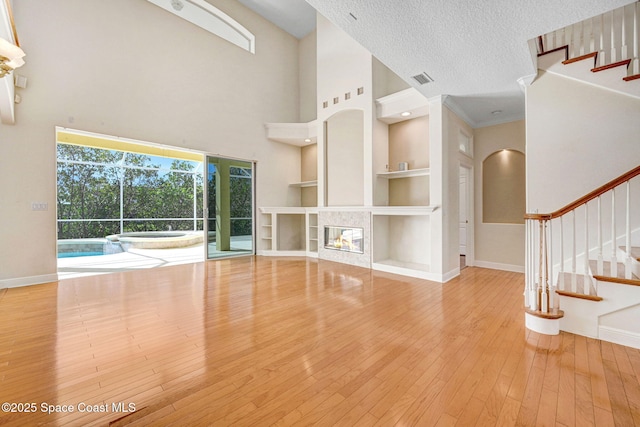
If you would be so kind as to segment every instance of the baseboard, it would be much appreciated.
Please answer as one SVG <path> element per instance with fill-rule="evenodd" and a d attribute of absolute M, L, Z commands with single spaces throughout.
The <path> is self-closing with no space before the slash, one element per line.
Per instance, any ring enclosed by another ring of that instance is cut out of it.
<path fill-rule="evenodd" d="M 58 281 L 58 277 L 57 272 L 53 274 L 43 275 L 26 277 L 11 279 L 0 280 L 0 288 L 12 288 L 54 282 Z"/>
<path fill-rule="evenodd" d="M 443 274 L 441 277 L 442 281 L 440 282 L 445 283 L 460 275 L 461 271 L 459 267 L 457 267 L 452 270 L 448 272 Z"/>
<path fill-rule="evenodd" d="M 483 261 L 476 259 L 474 265 L 476 267 L 486 268 L 519 273 L 525 273 L 525 267 L 520 265 L 516 265 L 508 264 L 498 263 Z"/>
<path fill-rule="evenodd" d="M 630 347 L 640 349 L 640 334 L 638 333 L 627 331 L 600 325 L 598 333 L 599 334 L 598 338 L 605 341 Z"/>

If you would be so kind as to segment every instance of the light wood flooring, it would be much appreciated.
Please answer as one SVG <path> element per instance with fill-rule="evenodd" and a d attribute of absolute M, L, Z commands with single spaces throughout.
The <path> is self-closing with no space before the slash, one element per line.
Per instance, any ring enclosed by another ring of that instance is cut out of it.
<path fill-rule="evenodd" d="M 524 329 L 523 275 L 468 266 L 457 279 L 441 284 L 312 259 L 248 257 L 65 280 L 55 283 L 0 291 L 0 401 L 36 405 L 35 413 L 0 413 L 0 424 L 16 426 L 35 425 L 273 425 L 366 426 L 387 425 L 492 426 L 640 426 L 640 351 L 566 333 L 551 337 L 537 334 Z M 43 413 L 41 405 L 74 405 L 74 412 Z M 104 405 L 110 412 L 90 413 L 83 405 Z M 118 406 L 136 410 L 130 413 L 113 411 Z"/>

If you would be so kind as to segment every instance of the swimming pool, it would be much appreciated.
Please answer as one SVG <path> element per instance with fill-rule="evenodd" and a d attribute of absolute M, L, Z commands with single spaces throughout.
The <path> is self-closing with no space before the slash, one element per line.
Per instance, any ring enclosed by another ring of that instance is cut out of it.
<path fill-rule="evenodd" d="M 106 254 L 102 251 L 97 251 L 93 252 L 74 252 L 58 253 L 57 259 L 58 258 L 69 258 L 76 257 L 93 256 L 97 256 L 104 255 Z"/>
<path fill-rule="evenodd" d="M 112 242 L 106 239 L 93 238 L 91 239 L 65 239 L 57 241 L 57 258 L 64 258 L 107 255 L 124 252 L 118 242 Z"/>

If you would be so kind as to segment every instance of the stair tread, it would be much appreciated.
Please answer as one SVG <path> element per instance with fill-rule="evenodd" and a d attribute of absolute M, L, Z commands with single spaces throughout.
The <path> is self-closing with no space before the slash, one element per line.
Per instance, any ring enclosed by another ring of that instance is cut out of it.
<path fill-rule="evenodd" d="M 623 77 L 623 80 L 629 82 L 627 81 L 632 81 L 638 79 L 640 79 L 640 74 L 634 74 L 629 76 Z"/>
<path fill-rule="evenodd" d="M 564 311 L 563 311 L 559 309 L 553 309 L 549 312 L 543 312 L 539 310 L 531 310 L 530 308 L 526 307 L 525 306 L 525 310 L 527 313 L 537 317 L 548 319 L 559 319 L 563 317 L 564 317 Z"/>
<path fill-rule="evenodd" d="M 597 56 L 597 52 L 592 52 L 587 54 L 572 58 L 570 58 L 562 62 L 565 65 L 592 58 L 596 58 Z"/>
<path fill-rule="evenodd" d="M 640 261 L 640 247 L 633 247 L 633 245 L 630 249 L 629 255 L 634 259 L 637 259 L 635 260 Z M 624 246 L 620 246 L 618 247 L 622 252 L 626 252 L 626 247 Z"/>
<path fill-rule="evenodd" d="M 631 63 L 631 59 L 625 59 L 627 60 L 620 61 L 602 66 L 593 68 L 590 70 L 593 72 L 597 72 L 601 71 L 622 66 L 627 66 Z"/>
<path fill-rule="evenodd" d="M 602 297 L 595 295 L 588 295 L 580 293 L 572 292 L 568 291 L 556 290 L 556 293 L 559 295 L 589 300 L 594 301 L 602 301 L 603 299 Z"/>
<path fill-rule="evenodd" d="M 638 261 L 640 261 L 640 247 L 631 247 L 631 249 L 630 253 L 631 257 L 637 260 Z"/>
<path fill-rule="evenodd" d="M 617 274 L 614 276 L 612 276 L 611 271 L 611 262 L 607 261 L 603 262 L 603 274 L 597 274 L 597 260 L 590 260 L 590 267 L 593 273 L 594 271 L 593 277 L 598 280 L 603 281 L 632 285 L 636 286 L 640 286 L 640 279 L 633 273 L 631 279 L 625 279 L 625 268 L 624 263 L 617 262 Z"/>
<path fill-rule="evenodd" d="M 570 290 L 572 286 L 572 273 L 568 272 L 563 272 L 558 275 L 558 280 L 556 284 L 556 289 L 560 291 L 574 293 Z M 576 288 L 580 290 L 584 290 L 584 285 L 585 275 L 576 273 Z M 589 296 L 596 296 L 596 292 L 592 282 L 590 283 Z M 564 279 L 564 288 L 560 288 L 560 275 L 562 275 Z M 580 295 L 586 295 L 581 293 L 580 293 Z"/>

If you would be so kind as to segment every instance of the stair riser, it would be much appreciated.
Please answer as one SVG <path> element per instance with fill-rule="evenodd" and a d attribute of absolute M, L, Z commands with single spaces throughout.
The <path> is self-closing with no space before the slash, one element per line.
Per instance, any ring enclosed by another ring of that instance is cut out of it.
<path fill-rule="evenodd" d="M 604 282 L 598 282 L 598 294 L 603 297 L 603 301 L 597 302 L 570 297 L 560 296 L 560 307 L 564 312 L 564 316 L 560 321 L 560 329 L 564 331 L 595 338 L 605 339 L 608 337 L 600 337 L 599 329 L 601 319 L 605 319 L 607 328 L 625 332 L 632 337 L 640 333 L 638 322 L 630 322 L 622 318 L 618 319 L 612 318 L 616 313 L 620 313 L 626 310 L 629 316 L 634 316 L 637 310 L 640 317 L 640 287 L 615 284 Z"/>

